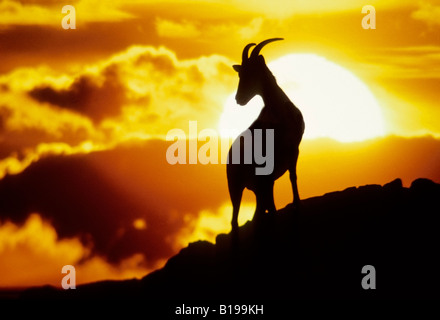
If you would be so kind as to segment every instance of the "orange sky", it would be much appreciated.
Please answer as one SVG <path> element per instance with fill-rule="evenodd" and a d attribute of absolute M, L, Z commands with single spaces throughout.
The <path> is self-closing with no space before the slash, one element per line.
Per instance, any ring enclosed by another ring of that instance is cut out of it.
<path fill-rule="evenodd" d="M 86 282 L 101 279 L 140 276 L 159 266 L 188 242 L 203 237 L 213 240 L 214 233 L 228 230 L 229 206 L 224 165 L 169 165 L 165 160 L 166 147 L 171 143 L 162 140 L 170 128 L 188 129 L 188 120 L 197 120 L 199 129 L 216 128 L 227 98 L 236 88 L 238 79 L 230 65 L 240 62 L 242 49 L 245 44 L 276 36 L 285 37 L 284 41 L 268 47 L 263 53 L 269 62 L 291 53 L 308 53 L 320 56 L 350 71 L 366 84 L 379 103 L 385 123 L 387 137 L 362 142 L 345 144 L 324 139 L 303 141 L 298 168 L 300 192 L 304 198 L 356 185 L 375 183 L 382 184 L 400 176 L 408 186 L 418 176 L 440 181 L 439 162 L 440 113 L 438 89 L 440 84 L 440 1 L 369 1 L 376 9 L 377 29 L 361 29 L 363 1 L 238 1 L 77 0 L 73 1 L 38 0 L 27 1 L 0 0 L 0 200 L 0 286 L 23 286 L 48 283 L 60 285 L 60 268 L 67 263 L 78 266 L 78 282 Z M 63 4 L 75 5 L 77 15 L 76 30 L 64 30 L 61 26 Z M 276 186 L 276 203 L 280 207 L 290 202 L 291 192 L 284 176 Z M 252 216 L 253 196 L 248 192 L 243 216 Z"/>

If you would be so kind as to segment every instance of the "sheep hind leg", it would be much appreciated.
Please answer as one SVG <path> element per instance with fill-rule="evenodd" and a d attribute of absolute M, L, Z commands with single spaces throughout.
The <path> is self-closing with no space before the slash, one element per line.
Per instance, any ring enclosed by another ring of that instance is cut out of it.
<path fill-rule="evenodd" d="M 297 163 L 299 152 L 300 151 L 296 151 L 294 155 L 293 159 L 289 168 L 290 179 L 294 198 L 293 199 L 293 203 L 294 207 L 299 207 L 300 203 L 300 198 L 298 190 L 297 181 Z"/>
<path fill-rule="evenodd" d="M 275 213 L 276 209 L 274 201 L 273 189 L 274 185 L 274 181 L 265 180 L 255 192 L 257 205 L 254 217 L 257 223 L 264 219 L 266 213 L 272 214 Z"/>
<path fill-rule="evenodd" d="M 275 214 L 276 210 L 276 207 L 274 201 L 274 189 L 273 191 L 274 186 L 274 182 L 273 181 L 271 188 L 267 190 L 267 206 L 266 210 L 267 210 L 269 214 Z"/>
<path fill-rule="evenodd" d="M 243 189 L 241 188 L 230 188 L 230 196 L 233 208 L 232 218 L 231 223 L 232 231 L 233 235 L 238 233 L 238 218 L 241 201 L 242 197 Z"/>

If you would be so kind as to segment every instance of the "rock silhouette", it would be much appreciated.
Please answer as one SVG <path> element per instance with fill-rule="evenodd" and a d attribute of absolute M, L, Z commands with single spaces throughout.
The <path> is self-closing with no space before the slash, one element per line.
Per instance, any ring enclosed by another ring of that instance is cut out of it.
<path fill-rule="evenodd" d="M 77 286 L 76 290 L 64 290 L 51 287 L 32 288 L 21 293 L 21 298 L 134 298 L 159 300 L 192 299 L 220 299 L 273 300 L 329 298 L 340 299 L 439 298 L 438 286 L 440 282 L 438 251 L 440 240 L 439 226 L 440 218 L 440 185 L 428 179 L 416 179 L 409 188 L 403 187 L 400 178 L 386 184 L 355 187 L 303 200 L 301 210 L 294 209 L 292 204 L 280 210 L 274 215 L 267 215 L 260 224 L 249 222 L 240 228 L 238 254 L 232 255 L 230 249 L 231 234 L 219 234 L 215 244 L 204 241 L 192 243 L 168 261 L 165 267 L 150 274 L 139 280 L 107 281 Z M 360 284 L 364 276 L 361 272 L 364 265 L 373 265 L 376 271 L 376 289 L 364 290 Z"/>

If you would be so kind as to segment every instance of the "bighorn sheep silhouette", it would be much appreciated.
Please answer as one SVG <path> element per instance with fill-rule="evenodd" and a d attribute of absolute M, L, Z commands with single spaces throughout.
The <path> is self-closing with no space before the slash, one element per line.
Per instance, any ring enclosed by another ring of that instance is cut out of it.
<path fill-rule="evenodd" d="M 249 49 L 256 45 L 252 43 L 246 45 L 242 53 L 242 64 L 232 66 L 239 76 L 239 83 L 235 99 L 238 104 L 244 106 L 256 95 L 260 95 L 264 102 L 264 106 L 257 118 L 248 129 L 253 133 L 255 129 L 273 129 L 274 135 L 274 152 L 273 157 L 274 163 L 273 172 L 268 175 L 257 175 L 255 169 L 259 165 L 254 163 L 248 164 L 231 162 L 231 155 L 236 144 L 240 144 L 239 149 L 243 154 L 243 146 L 240 136 L 235 140 L 228 153 L 227 175 L 229 192 L 233 207 L 232 222 L 231 222 L 233 234 L 238 234 L 238 215 L 243 192 L 246 187 L 256 194 L 256 208 L 254 219 L 258 220 L 267 212 L 273 214 L 276 210 L 273 194 L 274 182 L 288 170 L 293 191 L 295 208 L 299 205 L 300 198 L 298 193 L 296 169 L 300 143 L 304 132 L 305 126 L 302 114 L 278 85 L 275 78 L 268 68 L 262 55 L 258 55 L 262 48 L 269 43 L 278 40 L 284 40 L 280 38 L 272 38 L 259 43 L 248 58 Z M 252 134 L 252 141 L 256 135 Z"/>

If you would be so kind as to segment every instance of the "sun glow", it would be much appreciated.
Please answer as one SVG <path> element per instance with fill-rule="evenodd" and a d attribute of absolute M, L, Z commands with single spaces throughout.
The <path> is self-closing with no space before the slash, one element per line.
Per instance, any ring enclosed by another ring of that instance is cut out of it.
<path fill-rule="evenodd" d="M 380 106 L 366 84 L 345 68 L 314 54 L 289 54 L 267 64 L 275 76 L 280 86 L 302 112 L 306 123 L 304 138 L 311 139 L 324 137 L 334 139 L 343 142 L 360 141 L 385 135 L 384 124 Z M 245 130 L 257 117 L 263 105 L 262 99 L 258 96 L 253 99 L 244 107 L 238 106 L 235 101 L 235 92 L 227 98 L 219 124 L 219 130 L 224 137 Z"/>

